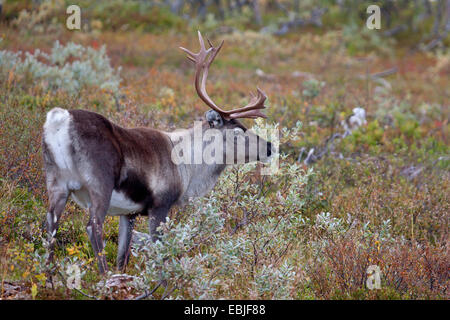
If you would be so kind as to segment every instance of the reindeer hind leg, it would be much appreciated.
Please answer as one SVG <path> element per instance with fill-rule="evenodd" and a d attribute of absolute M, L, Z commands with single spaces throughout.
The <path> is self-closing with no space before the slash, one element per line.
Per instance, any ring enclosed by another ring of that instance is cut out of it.
<path fill-rule="evenodd" d="M 56 239 L 56 234 L 58 229 L 59 223 L 60 218 L 64 209 L 68 198 L 69 192 L 66 187 L 57 187 L 53 186 L 53 187 L 48 188 L 49 202 L 49 209 L 47 213 L 46 220 L 46 226 L 48 238 L 48 253 L 47 264 L 53 261 Z"/>

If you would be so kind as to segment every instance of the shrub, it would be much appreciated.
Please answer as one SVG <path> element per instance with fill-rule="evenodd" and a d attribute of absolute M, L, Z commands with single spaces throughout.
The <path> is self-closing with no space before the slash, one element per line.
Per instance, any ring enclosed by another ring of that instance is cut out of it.
<path fill-rule="evenodd" d="M 70 42 L 66 45 L 61 45 L 57 40 L 49 54 L 42 52 L 38 49 L 32 54 L 28 52 L 13 52 L 5 50 L 0 51 L 0 76 L 6 78 L 10 74 L 14 75 L 20 83 L 38 82 L 45 90 L 64 90 L 71 94 L 76 94 L 83 88 L 87 86 L 96 86 L 102 89 L 117 93 L 121 80 L 119 75 L 120 67 L 116 70 L 110 65 L 110 61 L 106 54 L 106 49 L 103 45 L 100 50 L 95 50 L 90 47 L 86 48 L 81 45 Z"/>
<path fill-rule="evenodd" d="M 294 260 L 287 258 L 290 252 L 297 246 L 298 236 L 307 221 L 300 213 L 305 202 L 302 198 L 302 191 L 312 171 L 305 172 L 299 165 L 281 162 L 278 174 L 266 177 L 268 181 L 252 178 L 251 172 L 255 169 L 255 163 L 227 169 L 222 175 L 213 195 L 207 198 L 195 200 L 177 216 L 177 222 L 170 218 L 160 227 L 163 232 L 160 238 L 155 244 L 149 243 L 143 246 L 138 246 L 132 251 L 139 261 L 139 276 L 135 281 L 135 286 L 141 290 L 151 288 L 160 283 L 166 283 L 166 288 L 163 297 L 197 299 L 227 297 L 279 299 L 292 298 L 296 280 L 297 267 Z M 275 194 L 265 189 L 275 183 L 280 187 Z M 284 129 L 283 137 L 287 137 L 293 132 Z M 243 288 L 241 283 L 249 283 L 250 286 Z"/>

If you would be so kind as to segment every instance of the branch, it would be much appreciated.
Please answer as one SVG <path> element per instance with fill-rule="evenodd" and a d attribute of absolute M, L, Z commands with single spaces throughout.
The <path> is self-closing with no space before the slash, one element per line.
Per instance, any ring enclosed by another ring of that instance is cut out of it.
<path fill-rule="evenodd" d="M 75 288 L 69 288 L 67 285 L 67 281 L 61 271 L 58 268 L 58 273 L 62 279 L 63 280 L 62 282 L 66 288 L 70 290 L 74 290 L 79 293 L 86 297 L 87 297 L 94 300 L 100 300 L 100 298 L 88 294 L 79 289 Z"/>
<path fill-rule="evenodd" d="M 364 79 L 367 77 L 372 79 L 385 77 L 393 74 L 397 72 L 398 71 L 398 67 L 395 67 L 379 72 L 366 75 L 359 75 L 358 78 L 360 79 Z"/>
<path fill-rule="evenodd" d="M 134 298 L 133 300 L 141 300 L 146 298 L 153 294 L 161 285 L 163 281 L 159 281 L 159 283 L 150 291 L 145 290 L 143 294 L 139 295 L 139 296 Z"/>

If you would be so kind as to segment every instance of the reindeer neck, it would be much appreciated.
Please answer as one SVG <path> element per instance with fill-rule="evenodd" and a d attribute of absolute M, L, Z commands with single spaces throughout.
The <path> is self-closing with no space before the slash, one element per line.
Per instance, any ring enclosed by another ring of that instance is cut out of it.
<path fill-rule="evenodd" d="M 183 186 L 183 192 L 180 200 L 183 202 L 190 198 L 203 196 L 213 189 L 220 175 L 227 166 L 224 164 L 207 164 L 202 160 L 200 164 L 196 164 L 182 163 L 177 165 Z M 204 142 L 202 138 L 196 137 L 195 138 L 194 127 L 188 129 L 167 133 L 174 145 L 180 142 L 181 139 L 190 139 L 192 147 L 191 151 L 193 155 L 195 151 L 194 146 L 198 147 L 202 146 L 203 150 L 209 144 L 214 142 L 212 141 Z M 205 120 L 202 124 L 202 137 L 205 130 L 209 128 L 208 124 Z M 194 143 L 194 139 L 197 139 L 196 143 Z"/>

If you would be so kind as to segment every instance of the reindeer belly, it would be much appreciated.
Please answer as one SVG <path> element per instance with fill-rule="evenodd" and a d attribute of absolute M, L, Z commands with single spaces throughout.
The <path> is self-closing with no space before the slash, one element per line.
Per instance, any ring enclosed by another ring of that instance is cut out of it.
<path fill-rule="evenodd" d="M 112 216 L 119 215 L 126 215 L 135 213 L 140 211 L 144 208 L 142 205 L 133 201 L 121 192 L 113 190 L 107 214 Z M 88 209 L 91 205 L 91 201 L 88 193 L 86 189 L 84 188 L 72 192 L 71 195 L 73 200 L 84 209 Z"/>
<path fill-rule="evenodd" d="M 142 204 L 137 203 L 128 198 L 124 193 L 120 192 L 113 191 L 110 203 L 110 206 L 108 210 L 108 215 L 125 215 L 135 213 L 142 210 L 143 208 Z"/>

